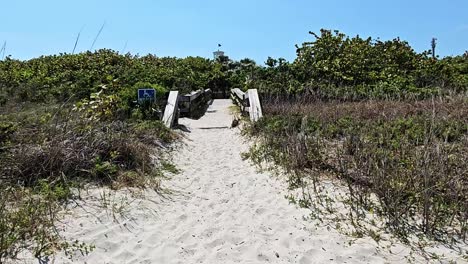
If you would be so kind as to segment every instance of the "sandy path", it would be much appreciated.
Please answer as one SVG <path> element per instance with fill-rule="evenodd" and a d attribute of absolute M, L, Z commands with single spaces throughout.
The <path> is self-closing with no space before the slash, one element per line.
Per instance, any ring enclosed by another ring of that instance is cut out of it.
<path fill-rule="evenodd" d="M 96 249 L 88 256 L 75 259 L 73 263 L 279 263 L 383 263 L 388 261 L 388 257 L 376 252 L 376 243 L 369 239 L 362 239 L 350 246 L 347 238 L 334 231 L 323 228 L 316 228 L 309 222 L 302 219 L 308 212 L 288 203 L 284 196 L 285 184 L 266 174 L 259 173 L 246 161 L 241 160 L 240 153 L 246 150 L 247 146 L 239 134 L 239 129 L 222 128 L 230 125 L 232 118 L 229 112 L 230 100 L 215 100 L 205 116 L 198 120 L 181 119 L 180 123 L 186 125 L 191 131 L 187 135 L 186 143 L 175 156 L 175 163 L 182 172 L 166 181 L 163 186 L 174 192 L 163 199 L 153 192 L 146 194 L 144 198 L 128 201 L 132 204 L 123 214 L 125 218 L 117 222 L 109 212 L 99 207 L 98 191 L 91 191 L 83 206 L 73 209 L 65 223 L 65 236 L 96 244 Z M 68 262 L 63 256 L 58 256 L 55 263 Z M 108 199 L 118 204 L 125 196 Z M 392 256 L 392 261 L 401 261 L 405 259 L 401 256 Z"/>

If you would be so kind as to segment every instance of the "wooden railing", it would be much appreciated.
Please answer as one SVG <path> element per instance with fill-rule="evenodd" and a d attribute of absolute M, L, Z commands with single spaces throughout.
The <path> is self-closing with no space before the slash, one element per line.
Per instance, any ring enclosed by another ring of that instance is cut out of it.
<path fill-rule="evenodd" d="M 212 96 L 211 97 L 212 93 L 211 89 L 207 89 L 203 90 L 200 90 L 194 91 L 189 94 L 179 96 L 179 101 L 180 113 L 188 116 L 191 117 L 199 110 L 204 107 L 204 106 L 208 100 L 211 100 Z"/>
<path fill-rule="evenodd" d="M 237 88 L 231 90 L 231 97 L 235 103 L 239 106 L 242 113 L 248 113 L 251 121 L 257 122 L 263 115 L 257 89 L 249 89 L 246 93 Z"/>
<path fill-rule="evenodd" d="M 206 89 L 204 90 L 199 90 L 189 93 L 191 94 L 179 95 L 179 91 L 170 91 L 167 103 L 162 120 L 165 125 L 170 128 L 177 124 L 177 120 L 180 114 L 192 117 L 198 113 L 199 111 L 203 111 L 205 106 L 210 99 L 211 101 L 212 93 L 210 89 Z"/>
<path fill-rule="evenodd" d="M 177 124 L 177 120 L 180 114 L 192 117 L 196 113 L 205 109 L 203 109 L 212 98 L 212 93 L 210 89 L 198 90 L 185 95 L 179 95 L 179 91 L 170 91 L 169 96 L 162 120 L 166 126 L 170 128 Z M 249 89 L 246 93 L 237 88 L 231 90 L 231 97 L 235 103 L 239 106 L 242 113 L 248 113 L 251 120 L 255 122 L 259 120 L 263 115 L 259 98 L 258 93 L 256 89 Z"/>

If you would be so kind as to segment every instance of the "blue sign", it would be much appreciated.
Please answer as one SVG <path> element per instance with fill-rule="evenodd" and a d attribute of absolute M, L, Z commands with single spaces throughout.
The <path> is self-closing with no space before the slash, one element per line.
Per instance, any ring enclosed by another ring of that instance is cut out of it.
<path fill-rule="evenodd" d="M 139 89 L 138 92 L 138 102 L 145 101 L 153 101 L 153 103 L 156 99 L 156 94 L 155 89 Z"/>

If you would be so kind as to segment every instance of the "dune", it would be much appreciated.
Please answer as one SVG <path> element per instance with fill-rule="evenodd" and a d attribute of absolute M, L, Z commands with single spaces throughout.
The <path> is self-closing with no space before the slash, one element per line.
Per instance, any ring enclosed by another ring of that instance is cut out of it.
<path fill-rule="evenodd" d="M 216 100 L 200 120 L 180 119 L 179 123 L 187 127 L 191 132 L 184 132 L 184 141 L 175 152 L 174 162 L 181 172 L 163 181 L 163 194 L 148 190 L 138 195 L 125 190 L 114 192 L 98 188 L 91 189 L 82 194 L 83 198 L 67 211 L 59 228 L 65 237 L 78 240 L 95 245 L 95 249 L 88 255 L 81 255 L 77 251 L 71 260 L 62 252 L 50 259 L 50 263 L 278 263 L 378 263 L 405 262 L 409 249 L 403 245 L 394 246 L 392 253 L 379 249 L 378 244 L 368 236 L 349 243 L 350 238 L 330 228 L 321 227 L 304 218 L 311 212 L 287 201 L 287 185 L 284 179 L 260 172 L 247 161 L 241 160 L 241 153 L 248 149 L 248 143 L 237 128 L 231 129 L 232 116 L 230 112 L 231 100 Z M 103 201 L 107 201 L 107 209 L 103 209 Z"/>

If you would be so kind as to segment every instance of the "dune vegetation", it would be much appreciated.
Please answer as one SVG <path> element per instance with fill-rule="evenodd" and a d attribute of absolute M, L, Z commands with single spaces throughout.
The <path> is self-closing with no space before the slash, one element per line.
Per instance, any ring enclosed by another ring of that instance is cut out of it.
<path fill-rule="evenodd" d="M 338 180 L 347 191 L 348 212 L 347 219 L 353 224 L 355 236 L 370 235 L 379 240 L 369 224 L 369 214 L 380 216 L 385 224 L 379 227 L 410 243 L 412 235 L 446 242 L 450 244 L 465 243 L 468 227 L 468 52 L 459 56 L 439 58 L 427 51 L 418 53 L 406 42 L 397 38 L 386 41 L 371 38 L 349 37 L 338 31 L 322 30 L 318 34 L 310 32 L 313 40 L 296 47 L 298 56 L 291 63 L 282 58 L 268 58 L 262 67 L 250 59 L 235 61 L 225 57 L 214 60 L 197 57 L 178 58 L 123 54 L 110 50 L 48 56 L 22 61 L 9 57 L 0 62 L 0 262 L 17 257 L 23 250 L 30 250 L 38 257 L 46 257 L 56 250 L 80 250 L 87 254 L 93 247 L 77 241 L 64 241 L 54 228 L 58 212 L 73 199 L 79 199 L 79 190 L 90 185 L 101 185 L 117 189 L 127 187 L 159 189 L 163 170 L 173 170 L 168 150 L 179 137 L 161 123 L 160 118 L 169 90 L 177 90 L 182 93 L 209 88 L 218 96 L 228 96 L 230 88 L 259 89 L 264 115 L 258 123 L 246 125 L 243 132 L 256 142 L 246 156 L 259 165 L 279 168 L 287 174 L 291 189 L 313 187 L 315 194 L 303 192 L 303 197 L 291 200 L 314 210 L 323 206 L 322 215 L 334 215 L 317 187 L 325 176 Z M 154 88 L 157 93 L 154 104 L 140 104 L 135 101 L 138 88 Z"/>
<path fill-rule="evenodd" d="M 267 62 L 270 79 L 258 81 L 259 90 L 263 94 L 262 103 L 265 118 L 246 129 L 245 133 L 258 141 L 246 155 L 262 167 L 279 168 L 289 173 L 290 188 L 308 189 L 299 197 L 290 199 L 316 212 L 324 212 L 315 218 L 333 219 L 339 229 L 341 217 L 323 217 L 337 214 L 330 201 L 336 197 L 327 194 L 319 187 L 321 182 L 330 178 L 338 180 L 346 193 L 345 201 L 347 212 L 344 217 L 351 223 L 353 236 L 371 235 L 376 240 L 381 239 L 376 230 L 392 232 L 403 241 L 411 244 L 415 237 L 441 241 L 453 245 L 466 242 L 468 218 L 468 168 L 466 164 L 468 153 L 468 99 L 468 53 L 456 57 L 434 58 L 430 52 L 417 53 L 405 42 L 399 39 L 386 41 L 348 37 L 337 31 L 322 30 L 320 34 L 311 33 L 315 39 L 297 48 L 297 59 L 292 63 L 271 59 Z M 384 224 L 377 227 L 375 217 L 382 220 Z"/>

